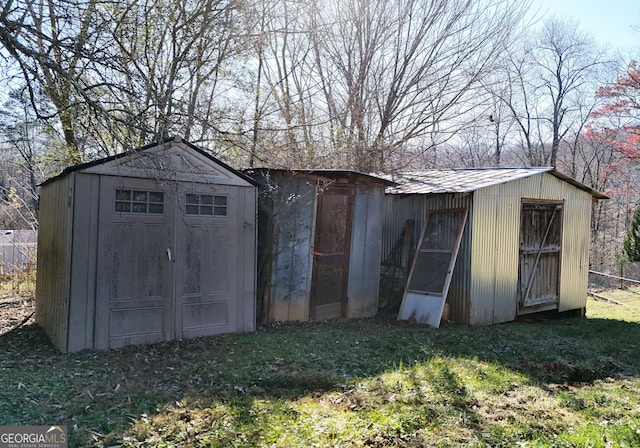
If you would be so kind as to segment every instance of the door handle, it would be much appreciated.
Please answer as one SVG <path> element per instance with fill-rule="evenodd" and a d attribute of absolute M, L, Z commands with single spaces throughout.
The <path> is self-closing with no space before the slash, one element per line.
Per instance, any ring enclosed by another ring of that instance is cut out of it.
<path fill-rule="evenodd" d="M 172 256 L 172 252 L 170 248 L 167 248 L 166 251 L 169 262 L 172 262 L 173 261 Z"/>

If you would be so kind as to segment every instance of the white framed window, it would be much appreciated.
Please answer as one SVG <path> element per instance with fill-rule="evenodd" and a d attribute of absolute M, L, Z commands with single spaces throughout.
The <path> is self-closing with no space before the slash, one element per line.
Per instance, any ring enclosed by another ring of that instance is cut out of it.
<path fill-rule="evenodd" d="M 115 201 L 114 208 L 115 212 L 122 213 L 157 214 L 164 214 L 164 192 L 124 189 L 116 189 L 115 194 Z"/>
<path fill-rule="evenodd" d="M 226 217 L 228 211 L 227 209 L 228 205 L 227 196 L 221 195 L 195 194 L 188 193 L 190 194 L 186 194 L 186 206 L 185 213 L 188 215 L 206 216 L 221 217 Z"/>

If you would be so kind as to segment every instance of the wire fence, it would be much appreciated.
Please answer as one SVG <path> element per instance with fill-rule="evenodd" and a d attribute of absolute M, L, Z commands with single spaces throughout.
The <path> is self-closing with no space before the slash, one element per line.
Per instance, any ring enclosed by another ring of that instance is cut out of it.
<path fill-rule="evenodd" d="M 640 285 L 640 262 L 634 262 L 630 263 L 622 263 L 618 265 L 596 266 L 589 270 L 589 291 L 600 291 L 612 289 L 624 289 Z"/>

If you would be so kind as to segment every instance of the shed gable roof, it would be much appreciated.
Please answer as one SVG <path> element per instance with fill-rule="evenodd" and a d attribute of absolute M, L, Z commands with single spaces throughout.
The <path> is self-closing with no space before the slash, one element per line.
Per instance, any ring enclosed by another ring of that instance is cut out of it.
<path fill-rule="evenodd" d="M 539 167 L 535 168 L 474 168 L 446 169 L 400 172 L 381 176 L 398 184 L 385 189 L 388 194 L 422 194 L 445 193 L 469 193 L 481 189 L 544 173 L 548 173 L 578 188 L 591 194 L 596 199 L 608 199 L 607 196 L 549 167 Z"/>
<path fill-rule="evenodd" d="M 247 186 L 248 185 L 257 185 L 255 181 L 245 174 L 233 168 L 180 137 L 174 137 L 158 143 L 154 143 L 132 151 L 77 165 L 66 168 L 60 175 L 45 181 L 43 185 L 74 172 L 109 175 L 162 179 Z"/>

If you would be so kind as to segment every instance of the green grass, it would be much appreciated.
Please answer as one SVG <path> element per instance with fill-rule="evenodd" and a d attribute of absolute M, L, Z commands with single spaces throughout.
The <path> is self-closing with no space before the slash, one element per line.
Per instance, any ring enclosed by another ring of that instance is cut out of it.
<path fill-rule="evenodd" d="M 629 299 L 624 306 L 589 300 L 587 319 L 558 319 L 510 323 L 488 327 L 445 326 L 439 330 L 382 319 L 272 325 L 250 334 L 228 335 L 102 352 L 58 353 L 36 326 L 31 325 L 0 335 L 0 424 L 66 424 L 70 430 L 70 446 L 185 447 L 382 447 L 389 446 L 488 447 L 625 447 L 640 446 L 640 299 Z"/>

